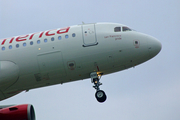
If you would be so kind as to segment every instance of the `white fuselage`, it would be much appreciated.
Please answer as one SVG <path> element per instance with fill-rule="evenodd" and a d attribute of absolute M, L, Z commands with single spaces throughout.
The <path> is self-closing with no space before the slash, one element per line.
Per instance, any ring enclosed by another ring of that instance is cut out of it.
<path fill-rule="evenodd" d="M 130 30 L 124 30 L 128 28 L 123 25 L 114 23 L 97 23 L 95 24 L 85 24 L 47 31 L 19 36 L 6 39 L 1 39 L 0 42 L 1 46 L 0 51 L 0 100 L 2 100 L 12 96 L 22 91 L 40 87 L 79 80 L 89 78 L 91 72 L 95 72 L 100 73 L 107 74 L 119 71 L 135 66 L 148 60 L 155 56 L 161 49 L 161 44 L 154 38 L 145 34 Z"/>

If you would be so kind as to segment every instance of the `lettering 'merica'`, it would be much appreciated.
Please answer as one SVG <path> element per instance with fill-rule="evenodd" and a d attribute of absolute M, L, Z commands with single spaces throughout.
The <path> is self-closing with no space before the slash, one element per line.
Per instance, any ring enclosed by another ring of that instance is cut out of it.
<path fill-rule="evenodd" d="M 2 40 L 1 45 L 4 45 L 7 40 L 9 40 L 9 43 L 12 43 L 15 39 L 17 43 L 18 42 L 19 42 L 33 39 L 34 35 L 38 35 L 36 34 L 40 35 L 37 37 L 40 38 L 44 35 L 47 36 L 52 36 L 56 34 L 60 34 L 67 33 L 69 31 L 70 27 L 65 27 L 67 28 L 63 28 L 56 30 L 52 30 L 40 32 L 35 33 L 27 35 L 20 36 L 16 37 L 7 38 L 3 39 L 0 40 Z"/>

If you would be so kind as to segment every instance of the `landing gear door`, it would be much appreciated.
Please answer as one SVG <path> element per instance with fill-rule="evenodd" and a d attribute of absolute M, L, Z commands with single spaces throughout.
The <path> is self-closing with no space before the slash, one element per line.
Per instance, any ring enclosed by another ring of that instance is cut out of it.
<path fill-rule="evenodd" d="M 83 42 L 83 47 L 87 47 L 97 45 L 98 44 L 96 36 L 96 33 L 95 24 L 86 24 L 81 26 L 82 28 Z"/>

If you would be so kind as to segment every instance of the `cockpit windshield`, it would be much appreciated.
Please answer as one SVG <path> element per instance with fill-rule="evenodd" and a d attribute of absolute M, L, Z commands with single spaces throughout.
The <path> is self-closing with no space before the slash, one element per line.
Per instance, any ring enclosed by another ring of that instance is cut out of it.
<path fill-rule="evenodd" d="M 123 26 L 122 29 L 124 31 L 131 31 L 133 30 L 127 27 Z"/>
<path fill-rule="evenodd" d="M 121 27 L 115 27 L 114 30 L 114 32 L 121 32 Z"/>
<path fill-rule="evenodd" d="M 123 27 L 116 27 L 114 28 L 114 32 L 119 32 L 123 31 L 123 32 L 127 31 L 131 31 L 133 30 L 125 26 L 121 26 Z"/>

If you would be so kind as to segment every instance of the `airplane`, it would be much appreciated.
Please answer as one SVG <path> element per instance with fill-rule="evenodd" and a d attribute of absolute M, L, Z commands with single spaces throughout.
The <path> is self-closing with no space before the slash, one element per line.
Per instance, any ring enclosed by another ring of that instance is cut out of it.
<path fill-rule="evenodd" d="M 91 81 L 96 91 L 95 96 L 98 102 L 103 103 L 107 97 L 104 91 L 100 89 L 101 82 L 100 81 L 101 76 L 124 70 L 138 65 L 147 61 L 157 55 L 161 50 L 162 45 L 157 39 L 149 35 L 138 32 L 125 25 L 117 23 L 107 23 L 95 23 L 85 24 L 85 23 L 78 25 L 33 33 L 24 35 L 1 39 L 0 40 L 1 47 L 0 48 L 0 101 L 7 99 L 23 91 L 28 91 L 36 88 L 76 81 L 84 79 L 91 78 Z M 25 104 L 21 105 L 10 105 L 0 106 L 0 120 L 35 120 L 35 113 L 33 105 L 29 104 Z"/>

